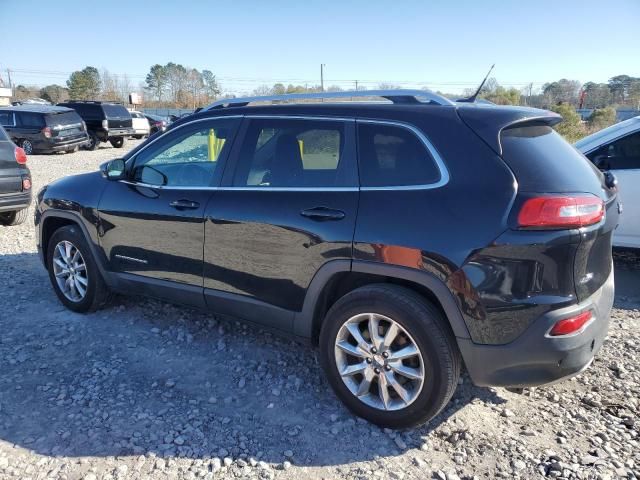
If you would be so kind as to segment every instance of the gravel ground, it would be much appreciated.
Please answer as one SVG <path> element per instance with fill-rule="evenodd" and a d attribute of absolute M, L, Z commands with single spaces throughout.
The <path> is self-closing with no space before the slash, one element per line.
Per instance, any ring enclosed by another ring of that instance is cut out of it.
<path fill-rule="evenodd" d="M 287 479 L 532 478 L 540 477 L 593 479 L 640 478 L 640 309 L 640 257 L 628 251 L 615 254 L 618 289 L 609 338 L 592 367 L 578 378 L 553 386 L 514 393 L 501 389 L 475 388 L 464 375 L 449 408 L 429 424 L 413 430 L 394 432 L 375 427 L 351 415 L 332 394 L 318 364 L 317 353 L 311 347 L 238 322 L 151 300 L 117 297 L 110 307 L 88 316 L 68 312 L 57 300 L 37 256 L 32 223 L 0 230 L 0 290 L 3 299 L 0 314 L 0 479 L 121 479 L 132 478 L 187 479 L 236 478 Z M 124 152 L 104 145 L 94 152 L 29 157 L 36 190 L 57 177 L 96 169 L 99 164 Z"/>

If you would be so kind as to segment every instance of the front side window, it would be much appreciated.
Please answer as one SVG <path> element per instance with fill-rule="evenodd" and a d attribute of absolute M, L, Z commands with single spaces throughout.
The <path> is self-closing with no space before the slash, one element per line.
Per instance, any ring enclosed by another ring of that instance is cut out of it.
<path fill-rule="evenodd" d="M 245 187 L 274 187 L 278 188 L 299 187 L 330 187 L 355 185 L 355 180 L 349 172 L 353 149 L 346 139 L 350 124 L 340 121 L 303 119 L 253 119 L 250 124 L 241 147 L 238 168 L 234 176 L 234 185 Z"/>
<path fill-rule="evenodd" d="M 358 150 L 361 186 L 366 187 L 387 187 L 425 185 L 438 182 L 441 176 L 438 166 L 422 141 L 409 129 L 399 126 L 377 123 L 369 123 L 361 122 L 358 127 Z"/>
<path fill-rule="evenodd" d="M 136 156 L 132 172 L 132 176 L 135 181 L 158 186 L 205 187 L 212 186 L 221 173 L 219 168 L 222 158 L 226 155 L 239 121 L 235 119 L 223 119 L 206 122 L 200 122 L 177 129 L 171 134 L 142 151 Z"/>
<path fill-rule="evenodd" d="M 605 145 L 590 153 L 588 157 L 597 167 L 603 170 L 619 170 L 640 169 L 640 131 L 626 136 Z"/>

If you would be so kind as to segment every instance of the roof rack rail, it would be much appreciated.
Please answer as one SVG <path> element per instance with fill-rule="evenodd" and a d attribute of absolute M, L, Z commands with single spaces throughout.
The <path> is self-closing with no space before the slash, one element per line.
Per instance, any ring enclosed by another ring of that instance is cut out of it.
<path fill-rule="evenodd" d="M 78 103 L 99 104 L 105 104 L 103 103 L 115 104 L 124 105 L 124 102 L 120 101 L 102 100 L 80 100 L 70 99 L 59 103 Z"/>
<path fill-rule="evenodd" d="M 356 97 L 380 97 L 389 100 L 395 104 L 418 104 L 422 103 L 442 105 L 455 105 L 452 101 L 443 96 L 427 90 L 387 89 L 389 90 L 366 90 L 331 92 L 298 93 L 264 96 L 229 98 L 219 100 L 203 108 L 204 111 L 221 108 L 230 107 L 240 107 L 245 106 L 251 103 L 262 102 L 284 102 L 294 100 L 339 99 L 339 98 L 350 99 Z M 422 98 L 427 99 L 426 103 L 417 99 Z"/>

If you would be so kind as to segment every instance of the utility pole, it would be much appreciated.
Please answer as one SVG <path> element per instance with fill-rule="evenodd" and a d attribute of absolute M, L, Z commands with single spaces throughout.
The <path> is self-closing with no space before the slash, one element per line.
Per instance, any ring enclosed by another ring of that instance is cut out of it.
<path fill-rule="evenodd" d="M 532 83 L 530 83 L 529 88 L 528 102 L 528 106 L 531 106 L 531 102 L 532 88 Z"/>
<path fill-rule="evenodd" d="M 11 89 L 12 95 L 13 93 L 13 88 L 11 76 L 11 72 L 10 69 L 7 69 L 8 83 L 9 81 L 9 88 Z"/>
<path fill-rule="evenodd" d="M 321 64 L 320 67 L 321 91 L 324 92 L 324 74 L 323 70 L 326 65 L 327 64 Z"/>

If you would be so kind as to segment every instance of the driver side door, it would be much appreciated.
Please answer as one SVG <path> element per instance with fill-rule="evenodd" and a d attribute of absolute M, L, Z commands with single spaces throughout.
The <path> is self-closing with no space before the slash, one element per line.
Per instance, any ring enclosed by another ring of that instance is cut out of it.
<path fill-rule="evenodd" d="M 640 131 L 635 131 L 606 144 L 586 155 L 599 169 L 611 171 L 616 177 L 618 181 L 619 196 L 623 209 L 619 224 L 614 233 L 614 246 L 640 248 Z"/>
<path fill-rule="evenodd" d="M 203 270 L 204 216 L 205 209 L 219 183 L 226 158 L 241 119 L 227 118 L 203 119 L 187 123 L 156 139 L 127 160 L 125 180 L 109 181 L 99 204 L 100 225 L 99 229 L 100 241 L 111 271 L 115 273 L 124 288 L 189 304 L 202 305 Z"/>

